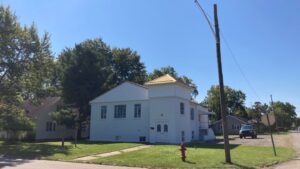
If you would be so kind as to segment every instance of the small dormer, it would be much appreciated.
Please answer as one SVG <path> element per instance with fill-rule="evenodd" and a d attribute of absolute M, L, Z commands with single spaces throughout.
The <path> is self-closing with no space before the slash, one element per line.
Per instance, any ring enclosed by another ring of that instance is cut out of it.
<path fill-rule="evenodd" d="M 191 98 L 191 96 L 192 88 L 186 84 L 180 81 L 168 74 L 165 75 L 145 83 L 145 86 L 147 86 L 149 90 L 149 98 L 162 97 L 179 97 L 181 98 L 190 100 Z"/>

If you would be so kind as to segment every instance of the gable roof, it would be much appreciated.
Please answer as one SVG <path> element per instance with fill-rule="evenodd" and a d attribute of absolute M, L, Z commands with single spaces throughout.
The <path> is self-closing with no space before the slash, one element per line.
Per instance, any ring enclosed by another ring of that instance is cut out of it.
<path fill-rule="evenodd" d="M 175 78 L 169 74 L 165 74 L 165 75 L 159 77 L 153 80 L 147 82 L 143 85 L 149 86 L 154 85 L 169 84 L 176 84 L 186 87 L 190 89 L 192 89 L 192 87 L 191 87 L 180 80 L 179 80 Z"/>
<path fill-rule="evenodd" d="M 166 74 L 164 75 L 159 77 L 153 80 L 146 82 L 145 85 L 149 85 L 162 84 L 176 83 L 177 81 L 175 78 L 168 74 Z"/>
<path fill-rule="evenodd" d="M 40 103 L 36 105 L 28 101 L 25 101 L 23 106 L 26 111 L 26 115 L 29 117 L 33 118 L 37 118 L 38 117 L 40 113 L 44 112 L 48 108 L 53 105 L 58 103 L 62 101 L 60 97 L 47 97 L 43 99 L 42 99 Z"/>
<path fill-rule="evenodd" d="M 112 99 L 112 95 L 114 95 L 118 93 L 122 93 L 122 94 L 118 96 L 119 101 L 125 101 L 124 99 L 126 98 L 129 100 L 126 100 L 126 101 L 130 100 L 131 99 L 127 97 L 138 97 L 135 99 L 142 100 L 148 99 L 142 94 L 143 95 L 139 95 L 139 92 L 131 92 L 127 90 L 129 86 L 132 89 L 139 91 L 143 91 L 141 92 L 144 93 L 148 91 L 148 88 L 144 86 L 133 82 L 127 81 L 125 81 L 119 85 L 105 92 L 99 96 L 90 101 L 89 103 L 102 102 L 103 100 L 103 99 L 107 101 Z M 127 86 L 128 87 L 124 89 L 125 86 Z M 125 98 L 123 98 L 124 96 Z"/>

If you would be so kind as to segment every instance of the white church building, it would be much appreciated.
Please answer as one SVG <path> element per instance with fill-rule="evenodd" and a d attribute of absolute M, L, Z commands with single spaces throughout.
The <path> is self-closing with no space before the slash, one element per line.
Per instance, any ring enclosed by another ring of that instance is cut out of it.
<path fill-rule="evenodd" d="M 131 82 L 125 82 L 96 98 L 90 102 L 91 106 L 90 137 L 90 141 L 109 141 L 132 142 L 168 143 L 175 143 L 210 140 L 215 138 L 213 131 L 209 127 L 208 115 L 213 114 L 191 99 L 192 88 L 167 74 L 163 76 L 148 82 L 143 85 L 136 84 Z"/>

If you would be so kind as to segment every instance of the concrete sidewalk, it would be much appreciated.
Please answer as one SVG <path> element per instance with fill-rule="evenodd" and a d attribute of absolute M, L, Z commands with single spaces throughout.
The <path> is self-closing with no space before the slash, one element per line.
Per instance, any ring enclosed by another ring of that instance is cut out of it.
<path fill-rule="evenodd" d="M 148 148 L 152 145 L 141 145 L 143 146 L 139 146 L 125 149 L 111 152 L 98 154 L 82 157 L 72 160 L 75 161 L 88 161 L 96 159 L 100 157 L 107 157 L 117 155 L 124 153 L 135 151 L 147 148 Z"/>
<path fill-rule="evenodd" d="M 92 164 L 73 163 L 71 162 L 53 161 L 41 160 L 32 160 L 12 159 L 8 159 L 0 158 L 0 168 L 3 169 L 142 169 L 140 168 L 129 167 L 113 166 L 102 165 Z"/>

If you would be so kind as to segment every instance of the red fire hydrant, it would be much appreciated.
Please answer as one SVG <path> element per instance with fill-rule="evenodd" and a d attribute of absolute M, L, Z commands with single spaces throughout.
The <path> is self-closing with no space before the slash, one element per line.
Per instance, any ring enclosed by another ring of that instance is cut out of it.
<path fill-rule="evenodd" d="M 186 152 L 185 154 L 186 148 L 186 147 L 184 143 L 181 143 L 180 148 L 181 153 L 181 157 L 182 161 L 185 161 L 186 157 Z"/>

